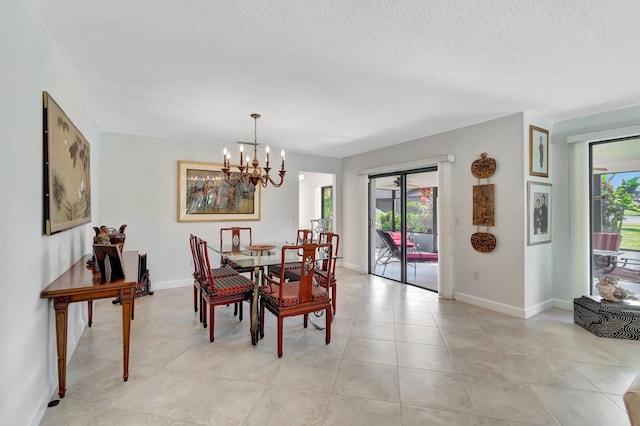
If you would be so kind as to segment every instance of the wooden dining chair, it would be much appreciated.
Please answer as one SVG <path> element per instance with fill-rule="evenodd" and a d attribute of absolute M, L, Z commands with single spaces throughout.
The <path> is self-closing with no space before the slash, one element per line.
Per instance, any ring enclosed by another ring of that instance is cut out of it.
<path fill-rule="evenodd" d="M 190 248 L 194 267 L 193 278 L 194 276 L 193 288 L 194 312 L 198 312 L 198 304 L 200 304 L 200 322 L 204 321 L 202 309 L 203 301 L 203 295 L 202 291 L 205 280 L 205 275 L 203 271 L 203 263 L 200 257 L 199 250 L 202 240 L 198 237 L 190 233 Z M 211 269 L 211 275 L 217 278 L 219 278 L 238 275 L 238 272 L 227 266 L 223 266 Z M 205 328 L 206 326 L 206 322 L 204 322 Z"/>
<path fill-rule="evenodd" d="M 337 283 L 335 271 L 337 258 L 339 249 L 339 236 L 337 233 L 329 232 L 320 232 L 318 239 L 318 243 L 327 243 L 331 244 L 332 255 L 330 259 L 326 259 L 319 262 L 319 268 L 317 268 L 318 281 L 321 286 L 331 290 L 331 297 L 333 309 L 333 313 L 335 316 L 337 300 Z"/>
<path fill-rule="evenodd" d="M 203 276 L 202 289 L 202 298 L 208 307 L 209 317 L 209 336 L 210 342 L 214 342 L 214 327 L 215 321 L 214 310 L 215 306 L 222 305 L 228 305 L 232 303 L 239 305 L 239 320 L 242 321 L 243 313 L 242 302 L 252 299 L 254 282 L 245 276 L 238 274 L 231 276 L 220 277 L 215 275 L 214 271 L 210 265 L 206 240 L 200 240 L 198 244 L 198 255 Z M 203 326 L 207 328 L 207 314 L 205 310 L 201 309 L 201 316 L 203 320 Z"/>
<path fill-rule="evenodd" d="M 282 247 L 282 257 L 281 268 L 285 267 L 287 260 L 287 252 L 302 252 L 302 267 L 299 279 L 287 281 L 283 274 L 277 279 L 266 276 L 263 284 L 260 288 L 260 337 L 264 338 L 264 314 L 266 308 L 277 317 L 277 348 L 278 358 L 282 357 L 283 351 L 282 345 L 283 341 L 283 321 L 285 317 L 304 315 L 303 326 L 308 327 L 308 314 L 324 310 L 326 314 L 325 342 L 329 345 L 331 338 L 332 307 L 329 290 L 319 285 L 317 273 L 315 267 L 317 258 L 321 257 L 318 251 L 329 250 L 329 262 L 331 262 L 331 244 L 315 244 L 298 245 Z"/>
<path fill-rule="evenodd" d="M 298 229 L 296 235 L 296 240 L 295 245 L 300 245 L 313 242 L 313 229 Z M 297 273 L 296 271 L 300 269 L 302 263 L 288 263 L 284 268 L 284 275 L 285 279 L 297 279 Z M 279 278 L 281 275 L 281 271 L 283 270 L 281 265 L 270 265 L 268 268 L 268 275 Z"/>
<path fill-rule="evenodd" d="M 231 227 L 229 228 L 220 228 L 220 251 L 230 247 L 232 253 L 240 253 L 243 245 L 252 245 L 252 227 Z M 254 273 L 254 266 L 247 267 L 243 267 L 227 259 L 223 258 L 221 260 L 221 264 L 226 264 L 240 273 L 248 273 L 251 279 L 253 279 Z"/>

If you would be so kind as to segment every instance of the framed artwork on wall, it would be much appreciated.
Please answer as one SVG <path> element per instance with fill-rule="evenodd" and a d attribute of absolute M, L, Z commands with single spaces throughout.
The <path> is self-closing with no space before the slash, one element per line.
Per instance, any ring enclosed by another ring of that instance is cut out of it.
<path fill-rule="evenodd" d="M 527 245 L 545 244 L 551 242 L 552 214 L 553 203 L 552 202 L 552 185 L 547 183 L 534 182 L 528 181 L 528 196 L 527 219 L 528 232 Z"/>
<path fill-rule="evenodd" d="M 247 186 L 243 183 L 239 183 L 235 186 L 229 185 L 225 180 L 222 164 L 217 164 L 198 162 L 178 161 L 178 222 L 221 221 L 255 221 L 260 220 L 261 204 L 261 189 L 259 185 L 256 189 L 253 185 Z"/>
<path fill-rule="evenodd" d="M 530 176 L 549 177 L 549 131 L 542 128 L 531 125 L 529 127 L 529 140 Z"/>
<path fill-rule="evenodd" d="M 45 91 L 43 95 L 43 141 L 44 233 L 50 235 L 87 223 L 91 221 L 90 148 L 89 143 L 51 96 Z"/>

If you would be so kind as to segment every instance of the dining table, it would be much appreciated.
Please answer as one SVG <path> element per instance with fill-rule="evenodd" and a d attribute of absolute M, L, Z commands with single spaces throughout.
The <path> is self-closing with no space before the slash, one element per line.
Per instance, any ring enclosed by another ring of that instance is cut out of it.
<path fill-rule="evenodd" d="M 283 260 L 282 255 L 282 246 L 296 246 L 292 244 L 277 242 L 273 243 L 255 244 L 242 246 L 234 251 L 231 245 L 217 248 L 208 244 L 208 248 L 221 256 L 221 259 L 232 262 L 243 268 L 250 267 L 254 267 L 254 289 L 250 309 L 250 331 L 252 344 L 256 345 L 259 338 L 259 317 L 258 313 L 259 305 L 259 289 L 263 281 L 263 276 L 266 267 L 273 265 L 281 265 Z M 285 264 L 297 263 L 302 262 L 302 255 L 292 250 L 286 251 L 284 260 Z M 315 261 L 320 261 L 329 257 L 328 253 L 324 258 L 322 254 Z M 312 321 L 311 322 L 317 328 L 321 328 Z"/>

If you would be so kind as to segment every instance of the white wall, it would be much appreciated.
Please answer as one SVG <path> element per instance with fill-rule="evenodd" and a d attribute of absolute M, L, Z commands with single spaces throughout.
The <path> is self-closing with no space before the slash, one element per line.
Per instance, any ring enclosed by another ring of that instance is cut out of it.
<path fill-rule="evenodd" d="M 303 172 L 306 179 L 299 181 L 299 199 L 300 203 L 299 210 L 299 229 L 311 228 L 311 220 L 318 219 L 321 217 L 321 188 L 324 186 L 332 186 L 334 178 L 332 174 L 307 172 Z"/>
<path fill-rule="evenodd" d="M 94 177 L 99 169 L 99 133 L 91 114 L 85 107 L 74 83 L 74 78 L 69 75 L 30 1 L 10 0 L 3 2 L 0 17 L 0 120 L 2 131 L 0 163 L 0 200 L 0 272 L 3 301 L 0 311 L 0 342 L 0 376 L 2 380 L 0 391 L 0 425 L 25 425 L 38 423 L 51 397 L 57 390 L 57 376 L 54 317 L 51 301 L 40 298 L 40 291 L 90 250 L 93 232 L 88 224 L 51 236 L 43 236 L 43 183 L 42 90 L 48 91 L 91 144 L 92 190 L 92 213 L 95 218 L 100 202 L 96 188 L 100 181 Z M 68 347 L 74 348 L 84 328 L 86 304 L 74 304 L 69 309 Z"/>
<path fill-rule="evenodd" d="M 525 317 L 530 317 L 554 306 L 554 289 L 555 285 L 554 272 L 554 246 L 566 247 L 566 213 L 568 209 L 568 198 L 565 193 L 567 178 L 566 156 L 562 156 L 558 144 L 554 139 L 552 122 L 524 113 L 523 138 L 523 146 L 524 154 L 522 158 L 524 185 L 523 235 L 525 248 L 524 253 L 524 286 L 525 296 L 524 305 L 526 309 Z M 551 220 L 551 243 L 527 246 L 528 227 L 527 218 L 529 213 L 527 182 L 552 183 L 550 216 Z M 549 151 L 548 155 L 549 177 L 536 177 L 529 174 L 529 125 L 540 127 L 549 131 Z M 565 167 L 553 167 L 563 163 Z"/>
<path fill-rule="evenodd" d="M 366 205 L 357 191 L 359 177 L 355 173 L 360 170 L 388 164 L 400 163 L 452 153 L 456 161 L 452 164 L 453 222 L 452 242 L 453 252 L 454 297 L 463 300 L 522 317 L 526 315 L 524 276 L 525 221 L 526 187 L 523 169 L 525 124 L 523 114 L 516 114 L 495 120 L 347 158 L 344 162 L 343 211 L 350 213 L 344 215 L 344 263 L 366 271 L 366 265 L 361 264 L 361 248 L 366 247 L 367 235 L 361 232 L 360 222 L 366 218 Z M 489 182 L 495 184 L 495 209 L 496 225 L 488 230 L 497 237 L 497 249 L 489 254 L 476 252 L 470 245 L 470 235 L 478 230 L 472 223 L 472 187 L 478 182 L 470 173 L 470 165 L 483 151 L 497 160 L 497 170 Z M 550 298 L 549 290 L 544 290 L 541 298 Z M 479 272 L 480 279 L 475 282 L 473 274 Z"/>
<path fill-rule="evenodd" d="M 110 133 L 102 133 L 101 199 L 100 222 L 109 226 L 128 225 L 125 247 L 147 252 L 152 288 L 156 289 L 187 285 L 191 285 L 193 272 L 188 242 L 189 233 L 194 233 L 217 246 L 219 242 L 219 228 L 235 225 L 252 227 L 254 243 L 276 241 L 295 238 L 299 223 L 297 170 L 334 173 L 340 180 L 341 170 L 341 159 L 287 153 L 286 169 L 290 171 L 285 178 L 284 184 L 279 188 L 268 187 L 262 190 L 261 221 L 231 222 L 201 222 L 191 223 L 177 222 L 177 164 L 179 160 L 220 163 L 224 142 L 189 142 Z"/>

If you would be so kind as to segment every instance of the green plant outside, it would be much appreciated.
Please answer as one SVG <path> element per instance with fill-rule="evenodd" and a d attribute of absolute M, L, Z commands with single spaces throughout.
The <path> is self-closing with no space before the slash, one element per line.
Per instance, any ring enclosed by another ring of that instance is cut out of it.
<path fill-rule="evenodd" d="M 428 232 L 432 232 L 433 222 L 429 206 L 417 201 L 412 201 L 407 203 L 407 214 L 407 231 L 423 233 Z M 395 218 L 395 227 L 393 227 L 392 218 L 392 212 L 378 212 L 376 215 L 376 227 L 384 231 L 396 231 L 401 229 L 401 218 L 399 213 L 396 213 Z"/>
<path fill-rule="evenodd" d="M 640 250 L 640 224 L 632 224 L 624 223 L 621 229 L 621 233 L 622 237 L 620 250 Z"/>

